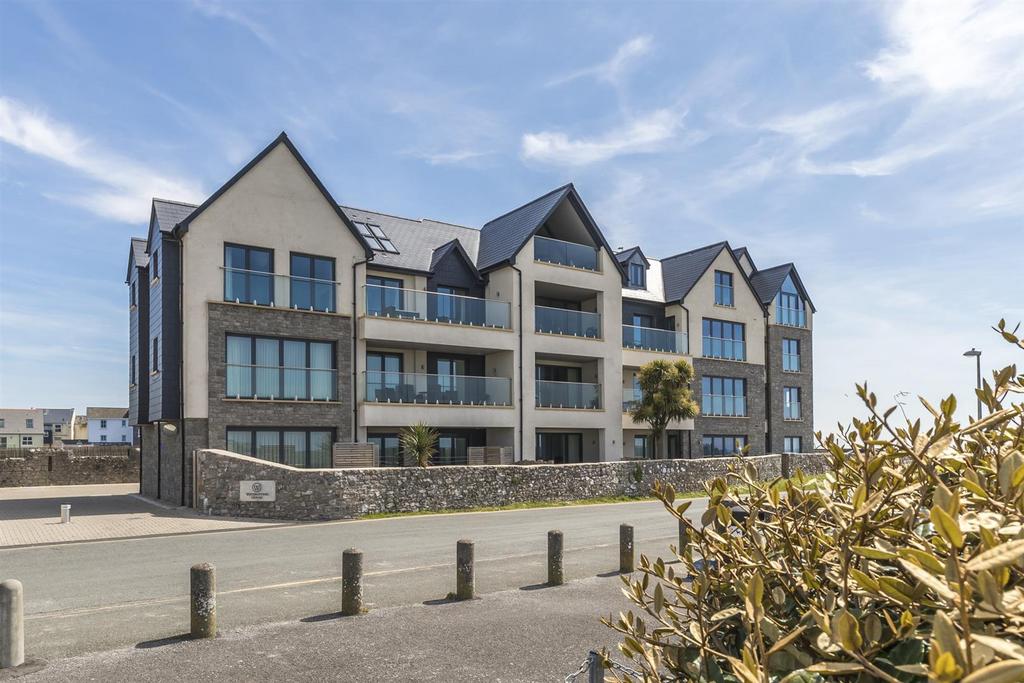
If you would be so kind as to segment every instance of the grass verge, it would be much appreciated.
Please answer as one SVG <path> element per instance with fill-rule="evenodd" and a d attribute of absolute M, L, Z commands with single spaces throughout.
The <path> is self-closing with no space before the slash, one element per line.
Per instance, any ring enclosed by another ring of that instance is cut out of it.
<path fill-rule="evenodd" d="M 365 515 L 359 519 L 379 519 L 395 517 L 415 516 L 441 514 L 450 514 L 470 512 L 489 512 L 518 510 L 542 508 L 553 508 L 602 504 L 655 501 L 654 497 L 607 496 L 573 501 L 530 501 L 498 506 L 486 506 L 467 508 L 447 509 L 423 511 L 377 513 Z M 689 493 L 677 494 L 677 498 L 692 498 L 704 496 L 703 492 L 693 492 Z"/>

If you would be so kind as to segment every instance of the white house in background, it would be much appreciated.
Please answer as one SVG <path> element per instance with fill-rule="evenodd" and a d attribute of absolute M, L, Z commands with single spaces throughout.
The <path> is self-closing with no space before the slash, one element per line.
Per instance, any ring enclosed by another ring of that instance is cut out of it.
<path fill-rule="evenodd" d="M 0 448 L 8 448 L 13 449 L 39 447 L 44 446 L 44 410 L 32 408 L 28 409 L 8 409 L 0 408 Z"/>
<path fill-rule="evenodd" d="M 121 443 L 132 443 L 132 428 L 128 422 L 128 408 L 92 407 L 87 407 L 88 439 L 90 444 Z"/>

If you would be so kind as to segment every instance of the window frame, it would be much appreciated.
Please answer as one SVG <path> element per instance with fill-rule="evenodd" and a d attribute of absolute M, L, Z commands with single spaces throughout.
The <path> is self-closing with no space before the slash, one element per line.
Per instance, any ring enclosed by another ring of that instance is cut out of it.
<path fill-rule="evenodd" d="M 373 251 L 384 253 L 399 254 L 399 251 L 393 242 L 383 230 L 379 224 L 363 220 L 352 222 L 360 236 L 364 239 Z"/>
<path fill-rule="evenodd" d="M 282 401 L 287 402 L 303 401 L 318 403 L 338 402 L 337 346 L 335 341 L 329 340 L 245 334 L 230 332 L 225 334 L 224 348 L 225 356 L 225 375 L 224 396 L 229 399 L 238 400 Z M 250 364 L 249 386 L 254 395 L 244 396 L 229 393 L 229 381 L 228 365 L 246 365 L 245 363 L 229 363 L 229 341 L 231 337 L 249 340 Z M 268 369 L 277 368 L 277 387 L 282 393 L 277 397 L 267 397 L 256 395 L 257 383 L 257 374 L 260 369 Z M 285 374 L 288 371 L 304 370 L 305 398 L 291 398 L 284 396 Z M 277 342 L 277 366 L 260 366 L 255 363 L 257 340 Z M 333 373 L 330 392 L 331 398 L 312 398 L 312 385 L 313 371 L 324 371 L 328 370 Z M 305 343 L 305 367 L 299 368 L 285 365 L 285 342 Z M 330 348 L 331 368 L 314 368 L 310 365 L 312 354 L 312 344 L 327 344 Z"/>
<path fill-rule="evenodd" d="M 160 356 L 159 354 L 160 338 L 158 334 L 157 336 L 153 337 L 152 344 L 152 366 L 151 375 L 159 374 L 160 370 L 160 362 L 159 364 Z"/>
<path fill-rule="evenodd" d="M 642 263 L 630 262 L 627 271 L 627 278 L 630 288 L 637 289 L 646 289 L 646 269 Z M 634 280 L 634 273 L 636 273 L 639 277 Z"/>
<path fill-rule="evenodd" d="M 703 457 L 726 457 L 740 454 L 749 444 L 749 435 L 721 434 L 701 434 L 701 446 Z M 726 443 L 731 443 L 732 450 L 726 450 Z M 716 442 L 721 442 L 721 449 L 716 448 Z M 710 453 L 709 450 L 709 440 L 710 442 Z"/>
<path fill-rule="evenodd" d="M 783 419 L 787 421 L 797 421 L 802 420 L 802 414 L 801 391 L 800 387 L 790 386 L 783 386 Z M 795 416 L 793 410 L 793 406 L 795 406 Z"/>
<path fill-rule="evenodd" d="M 799 339 L 783 337 L 781 346 L 782 360 L 782 372 L 797 373 L 801 372 L 802 365 L 801 354 L 801 344 Z M 795 349 L 795 353 L 787 352 L 787 347 L 790 343 Z M 795 364 L 795 369 L 787 366 Z"/>
<path fill-rule="evenodd" d="M 714 304 L 720 306 L 735 308 L 735 303 L 734 274 L 728 271 L 714 270 Z"/>
<path fill-rule="evenodd" d="M 276 301 L 276 290 L 275 249 L 231 242 L 224 242 L 222 255 L 224 267 L 223 300 L 230 303 L 253 304 L 253 300 L 249 295 L 250 279 L 253 274 L 264 274 L 270 277 L 269 297 L 267 303 L 255 302 L 256 305 L 273 306 Z M 228 279 L 232 271 L 242 271 L 245 277 L 246 297 L 228 298 Z M 256 270 L 252 268 L 252 252 L 263 252 L 269 255 L 269 263 L 267 271 Z M 244 267 L 240 268 L 228 265 L 228 249 L 244 249 Z"/>
<path fill-rule="evenodd" d="M 649 437 L 648 435 L 636 434 L 633 438 L 634 443 L 633 446 L 633 454 L 635 459 L 643 459 L 645 460 L 650 459 L 649 448 L 650 448 Z M 641 449 L 642 453 L 638 456 L 637 447 L 638 443 L 642 443 Z"/>
<path fill-rule="evenodd" d="M 266 426 L 261 425 L 256 427 L 238 426 L 229 426 L 225 428 L 225 449 L 230 445 L 230 433 L 235 432 L 248 432 L 250 453 L 245 455 L 263 460 L 280 464 L 286 464 L 283 459 L 285 447 L 284 436 L 286 432 L 303 432 L 305 436 L 305 460 L 304 469 L 324 469 L 311 467 L 311 459 L 310 444 L 311 434 L 325 432 L 330 434 L 330 441 L 333 451 L 333 445 L 337 440 L 337 429 L 333 427 L 299 427 L 270 425 Z M 277 432 L 278 439 L 277 450 L 278 460 L 272 460 L 261 458 L 256 454 L 256 436 L 257 432 Z M 333 466 L 332 462 L 326 466 L 329 468 Z"/>
<path fill-rule="evenodd" d="M 746 336 L 745 323 L 737 322 L 705 317 L 702 321 L 702 357 L 745 362 L 747 358 L 746 349 Z M 725 355 L 726 341 L 730 344 L 733 351 L 733 355 Z M 721 355 L 714 355 L 715 341 L 719 342 L 718 346 L 722 351 Z M 732 337 L 724 337 L 727 326 L 731 331 Z M 719 336 L 714 335 L 715 325 L 719 326 Z M 740 350 L 738 358 L 736 353 L 737 343 Z M 739 337 L 735 337 L 738 329 Z"/>
<path fill-rule="evenodd" d="M 159 267 L 160 263 L 159 253 L 159 247 L 153 250 L 150 256 L 150 262 L 149 266 L 150 270 L 150 280 L 151 284 L 156 283 L 160 277 L 160 271 Z"/>
<path fill-rule="evenodd" d="M 330 284 L 331 305 L 323 311 L 328 312 L 337 312 L 337 266 L 335 257 L 293 251 L 289 253 L 289 307 L 301 310 L 308 310 L 310 306 L 300 307 L 295 304 L 294 281 L 296 279 L 309 283 L 311 302 L 315 299 L 312 287 L 316 284 Z M 315 265 L 317 260 L 329 262 L 331 273 L 330 279 L 318 278 L 311 274 L 315 272 Z M 309 268 L 310 276 L 295 276 L 295 258 L 309 259 Z M 314 307 L 313 310 L 317 311 L 322 310 Z"/>
<path fill-rule="evenodd" d="M 802 453 L 802 436 L 784 436 L 783 453 Z M 796 449 L 791 448 L 794 444 L 798 445 Z"/>
<path fill-rule="evenodd" d="M 747 406 L 747 383 L 746 378 L 715 375 L 706 375 L 701 377 L 701 415 L 717 417 L 748 417 Z M 742 393 L 736 393 L 737 382 L 742 389 Z M 716 399 L 721 408 L 717 410 L 715 409 Z M 731 405 L 731 411 L 727 408 Z M 721 390 L 716 392 L 716 388 Z"/>

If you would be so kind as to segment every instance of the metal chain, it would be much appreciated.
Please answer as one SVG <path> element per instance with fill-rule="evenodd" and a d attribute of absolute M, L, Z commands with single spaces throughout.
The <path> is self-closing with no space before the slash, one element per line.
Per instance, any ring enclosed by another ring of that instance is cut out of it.
<path fill-rule="evenodd" d="M 584 659 L 577 671 L 566 676 L 563 683 L 573 683 L 579 676 L 587 671 L 589 667 L 589 663 L 590 659 L 588 655 L 588 657 Z"/>
<path fill-rule="evenodd" d="M 645 679 L 645 675 L 643 672 L 636 670 L 614 661 L 609 658 L 608 663 L 610 668 L 618 670 L 636 678 L 636 680 L 641 681 Z"/>

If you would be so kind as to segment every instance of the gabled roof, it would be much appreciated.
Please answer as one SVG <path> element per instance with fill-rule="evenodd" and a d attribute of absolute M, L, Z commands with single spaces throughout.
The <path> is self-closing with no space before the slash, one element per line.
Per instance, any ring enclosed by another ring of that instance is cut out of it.
<path fill-rule="evenodd" d="M 44 423 L 71 423 L 76 409 L 44 409 Z"/>
<path fill-rule="evenodd" d="M 682 301 L 694 286 L 707 271 L 721 252 L 725 249 L 734 263 L 740 276 L 753 291 L 753 284 L 740 264 L 736 255 L 727 242 L 723 241 L 666 258 L 661 260 L 665 302 Z"/>
<path fill-rule="evenodd" d="M 153 211 L 157 226 L 161 232 L 170 233 L 182 221 L 188 218 L 196 209 L 198 205 L 165 199 L 153 198 Z"/>
<path fill-rule="evenodd" d="M 433 250 L 430 267 L 430 272 L 435 272 L 438 265 L 445 257 L 454 252 L 460 257 L 470 270 L 474 278 L 479 281 L 483 279 L 472 260 L 458 239 L 454 239 Z"/>
<path fill-rule="evenodd" d="M 482 273 L 507 263 L 511 264 L 518 253 L 541 228 L 563 201 L 570 201 L 593 239 L 610 254 L 614 253 L 571 182 L 556 189 L 486 223 L 480 230 L 480 245 L 477 257 L 477 267 Z M 621 264 L 614 257 L 612 261 L 621 275 L 625 277 Z"/>
<path fill-rule="evenodd" d="M 746 247 L 740 247 L 733 250 L 736 260 L 739 261 L 745 255 L 754 271 L 758 270 L 755 264 Z"/>
<path fill-rule="evenodd" d="M 751 282 L 760 301 L 765 305 L 770 304 L 778 294 L 787 276 L 792 274 L 794 283 L 805 301 L 811 306 L 812 311 L 817 311 L 805 288 L 793 263 L 788 263 L 757 271 L 750 278 Z"/>
<path fill-rule="evenodd" d="M 639 246 L 634 246 L 617 253 L 615 255 L 616 260 L 621 264 L 627 263 L 635 254 L 639 254 L 640 258 L 643 260 L 645 267 L 650 267 L 650 262 L 643 253 Z"/>
<path fill-rule="evenodd" d="M 128 408 L 94 407 L 87 407 L 86 414 L 88 419 L 123 419 L 128 417 Z"/>
<path fill-rule="evenodd" d="M 149 257 L 146 251 L 147 242 L 146 238 L 133 237 L 131 238 L 128 264 L 125 283 L 129 283 L 131 279 L 131 269 L 133 265 L 139 268 L 146 267 L 149 261 Z"/>
<path fill-rule="evenodd" d="M 464 226 L 424 219 L 412 219 L 350 207 L 340 207 L 350 220 L 378 225 L 398 249 L 398 254 L 379 252 L 374 254 L 372 266 L 425 273 L 432 272 L 434 251 L 455 239 L 473 264 L 479 242 L 480 234 L 478 230 Z"/>
<path fill-rule="evenodd" d="M 173 227 L 175 236 L 179 236 L 187 233 L 191 222 L 195 219 L 261 161 L 275 148 L 280 144 L 284 144 L 296 159 L 304 171 L 345 225 L 363 248 L 367 258 L 373 257 L 373 252 L 331 195 L 288 137 L 283 131 L 278 137 L 265 148 L 244 167 L 200 205 L 178 221 Z"/>

